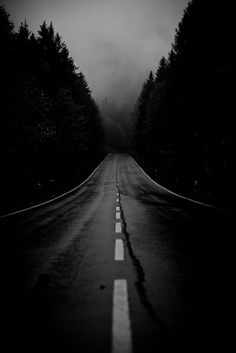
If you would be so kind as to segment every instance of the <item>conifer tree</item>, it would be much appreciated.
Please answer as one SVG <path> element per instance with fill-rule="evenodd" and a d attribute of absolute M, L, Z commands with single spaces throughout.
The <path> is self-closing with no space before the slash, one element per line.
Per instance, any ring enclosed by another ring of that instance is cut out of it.
<path fill-rule="evenodd" d="M 233 134 L 233 122 L 234 100 L 233 95 L 236 76 L 235 71 L 235 43 L 233 23 L 233 10 L 231 5 L 223 7 L 215 1 L 192 0 L 185 9 L 183 17 L 178 26 L 174 42 L 166 60 L 162 58 L 158 68 L 152 93 L 145 108 L 146 129 L 141 128 L 139 109 L 136 113 L 138 131 L 136 135 L 140 141 L 140 133 L 144 142 L 137 147 L 138 154 L 143 154 L 145 150 L 152 156 L 152 162 L 155 168 L 159 168 L 159 177 L 164 184 L 169 183 L 170 187 L 178 189 L 183 193 L 190 192 L 202 193 L 207 197 L 211 194 L 220 200 L 219 189 L 227 189 L 226 184 L 233 186 L 233 175 L 235 175 L 235 157 L 231 151 L 235 150 L 235 140 Z M 145 139 L 143 139 L 143 131 L 145 131 Z"/>
<path fill-rule="evenodd" d="M 30 32 L 27 22 L 21 23 L 18 31 L 14 33 L 14 28 L 5 9 L 1 5 L 0 10 L 0 38 L 2 46 L 0 72 L 1 76 L 0 89 L 1 125 L 0 134 L 1 151 L 5 165 L 6 179 L 9 183 L 13 175 L 18 174 L 20 180 L 25 183 L 30 174 L 32 179 L 41 177 L 46 178 L 58 178 L 66 169 L 73 179 L 76 172 L 84 163 L 88 164 L 102 153 L 103 130 L 99 111 L 85 78 L 81 71 L 76 67 L 67 47 L 59 34 L 55 32 L 53 24 L 47 25 L 45 21 L 40 27 L 37 36 Z"/>
<path fill-rule="evenodd" d="M 147 109 L 148 105 L 152 92 L 154 88 L 154 76 L 152 71 L 151 71 L 147 79 L 144 83 L 141 93 L 137 101 L 136 106 L 136 113 L 137 119 L 136 128 L 135 143 L 136 147 L 139 152 L 139 153 L 143 153 L 145 150 L 144 131 L 146 128 Z"/>

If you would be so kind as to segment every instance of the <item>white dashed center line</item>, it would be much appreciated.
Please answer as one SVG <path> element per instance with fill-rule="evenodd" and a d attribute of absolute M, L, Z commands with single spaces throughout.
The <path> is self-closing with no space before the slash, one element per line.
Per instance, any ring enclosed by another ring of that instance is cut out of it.
<path fill-rule="evenodd" d="M 115 244 L 115 261 L 124 261 L 124 244 L 122 239 L 116 239 Z"/>
<path fill-rule="evenodd" d="M 115 279 L 113 287 L 113 298 L 112 321 L 112 353 L 132 353 L 132 339 L 130 319 L 128 297 L 127 279 Z M 114 261 L 124 261 L 124 243 L 122 239 L 115 239 L 115 248 Z M 115 226 L 115 233 L 122 233 L 122 222 L 116 221 Z M 121 210 L 120 206 L 116 206 L 116 220 L 121 220 Z M 119 203 L 120 202 L 119 191 L 116 194 L 116 202 Z"/>
<path fill-rule="evenodd" d="M 116 219 L 120 219 L 120 212 L 116 212 Z"/>
<path fill-rule="evenodd" d="M 114 279 L 113 296 L 113 307 L 112 330 L 112 353 L 132 353 L 132 341 L 130 320 L 129 313 L 128 295 L 127 282 L 125 279 Z"/>
<path fill-rule="evenodd" d="M 121 223 L 122 222 L 116 222 L 115 228 L 115 232 L 117 233 L 121 233 L 122 232 Z"/>

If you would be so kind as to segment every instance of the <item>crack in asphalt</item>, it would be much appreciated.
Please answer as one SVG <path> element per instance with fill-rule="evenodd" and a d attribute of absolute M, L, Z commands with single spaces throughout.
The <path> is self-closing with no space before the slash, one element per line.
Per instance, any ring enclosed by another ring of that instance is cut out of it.
<path fill-rule="evenodd" d="M 134 283 L 138 293 L 141 303 L 154 323 L 159 327 L 162 332 L 163 336 L 171 343 L 172 339 L 171 339 L 169 331 L 163 321 L 158 315 L 155 311 L 148 296 L 147 291 L 145 287 L 145 272 L 140 261 L 137 256 L 136 256 L 131 243 L 129 231 L 128 233 L 127 229 L 127 225 L 124 214 L 121 201 L 121 196 L 119 201 L 120 207 L 121 218 L 123 225 L 122 231 L 125 236 L 125 240 L 129 255 L 131 259 L 137 276 L 137 280 Z M 119 188 L 118 175 L 118 164 L 117 162 L 116 171 L 116 184 L 119 194 L 122 195 Z"/>

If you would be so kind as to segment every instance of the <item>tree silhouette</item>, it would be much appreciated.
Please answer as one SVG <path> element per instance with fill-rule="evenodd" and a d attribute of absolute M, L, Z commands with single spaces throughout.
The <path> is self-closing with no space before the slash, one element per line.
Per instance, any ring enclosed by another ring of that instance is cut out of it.
<path fill-rule="evenodd" d="M 1 94 L 1 144 L 0 148 L 2 155 L 5 183 L 11 188 L 17 184 L 13 176 L 18 173 L 18 181 L 22 190 L 34 190 L 34 184 L 37 179 L 45 180 L 66 178 L 65 183 L 77 182 L 76 177 L 86 175 L 103 152 L 103 129 L 99 111 L 83 74 L 74 64 L 66 45 L 55 31 L 52 22 L 48 26 L 45 21 L 41 26 L 36 36 L 30 32 L 27 22 L 22 23 L 16 33 L 5 9 L 1 5 L 0 10 L 0 37 L 2 50 L 0 70 L 1 78 L 0 86 Z M 9 190 L 6 186 L 6 197 Z M 27 192 L 19 197 L 24 198 Z M 15 190 L 16 198 L 19 191 Z"/>
<path fill-rule="evenodd" d="M 167 59 L 162 58 L 158 67 L 155 79 L 154 87 L 145 107 L 145 118 L 140 119 L 140 110 L 136 112 L 137 128 L 136 139 L 143 142 L 137 148 L 137 153 L 145 160 L 151 160 L 151 169 L 158 170 L 155 176 L 161 182 L 183 193 L 217 203 L 229 203 L 229 198 L 232 193 L 227 190 L 235 190 L 233 179 L 235 175 L 235 157 L 233 152 L 235 148 L 235 139 L 233 135 L 233 121 L 234 101 L 233 97 L 235 77 L 235 42 L 234 37 L 232 8 L 224 8 L 215 2 L 211 1 L 206 2 L 198 0 L 193 0 L 187 5 L 182 19 L 176 31 L 175 39 Z"/>
<path fill-rule="evenodd" d="M 154 88 L 154 76 L 152 70 L 144 83 L 141 93 L 137 101 L 136 108 L 135 107 L 137 119 L 136 130 L 137 132 L 135 138 L 135 143 L 137 151 L 141 152 L 142 154 L 144 149 L 145 151 L 145 143 L 144 145 L 145 134 L 147 126 L 147 114 L 148 104 L 152 93 Z"/>

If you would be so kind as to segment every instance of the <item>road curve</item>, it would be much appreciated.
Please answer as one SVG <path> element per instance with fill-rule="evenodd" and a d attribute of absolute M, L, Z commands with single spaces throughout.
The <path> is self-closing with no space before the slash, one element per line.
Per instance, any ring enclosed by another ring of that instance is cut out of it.
<path fill-rule="evenodd" d="M 170 193 L 150 180 L 129 155 L 123 154 L 109 154 L 88 181 L 74 192 L 45 205 L 0 220 L 0 225 L 4 263 L 3 269 L 4 299 L 4 336 L 7 341 L 7 353 L 19 350 L 26 352 L 136 353 L 212 351 L 217 348 L 226 348 L 229 343 L 227 325 L 231 302 L 230 278 L 233 266 L 229 255 L 233 222 L 229 216 L 218 211 L 188 201 Z"/>

